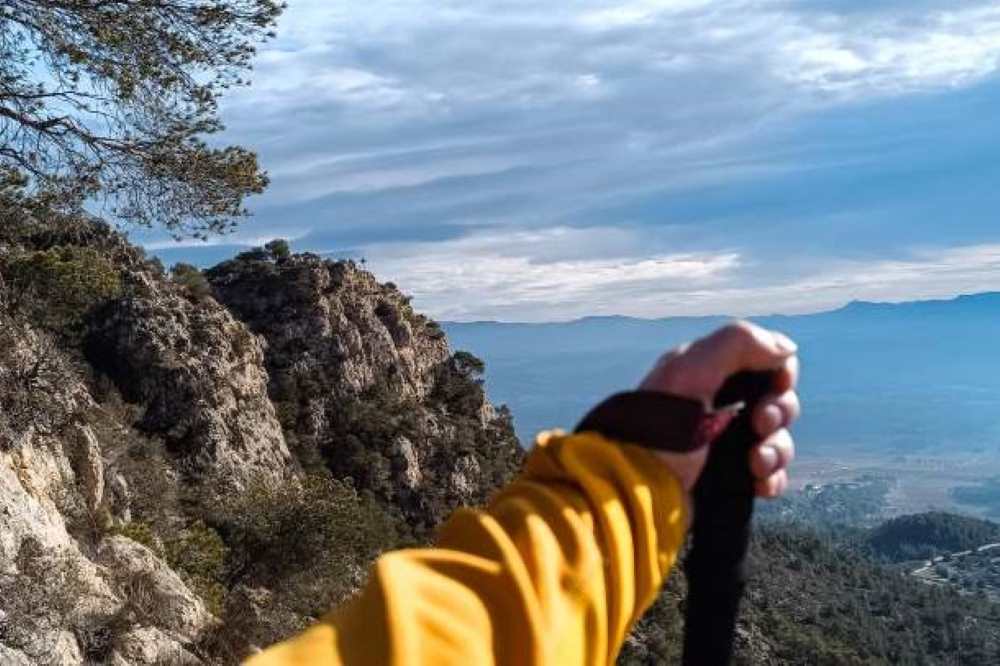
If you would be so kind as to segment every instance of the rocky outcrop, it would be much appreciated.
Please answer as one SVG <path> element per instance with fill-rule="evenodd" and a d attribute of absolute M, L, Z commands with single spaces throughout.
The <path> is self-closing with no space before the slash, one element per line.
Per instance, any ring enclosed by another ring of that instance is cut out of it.
<path fill-rule="evenodd" d="M 478 370 L 454 358 L 437 323 L 413 311 L 408 298 L 392 285 L 380 284 L 373 275 L 349 261 L 330 261 L 311 254 L 294 255 L 275 261 L 255 252 L 218 265 L 206 273 L 217 299 L 266 340 L 265 362 L 270 378 L 269 391 L 303 467 L 319 464 L 402 510 L 412 525 L 429 529 L 459 505 L 483 502 L 489 491 L 518 467 L 521 451 L 504 418 L 491 407 L 478 381 Z"/>
<path fill-rule="evenodd" d="M 146 408 L 138 426 L 146 432 L 160 434 L 186 474 L 199 481 L 206 481 L 221 493 L 239 490 L 260 477 L 277 484 L 294 476 L 288 450 L 273 407 L 267 395 L 267 375 L 263 366 L 264 355 L 261 341 L 212 300 L 193 301 L 164 285 L 153 290 L 109 304 L 100 314 L 100 322 L 88 339 L 88 356 L 94 366 L 111 376 L 126 399 Z"/>
<path fill-rule="evenodd" d="M 517 467 L 521 454 L 506 414 L 488 404 L 473 366 L 455 359 L 438 325 L 413 311 L 406 296 L 355 265 L 302 254 L 276 260 L 257 251 L 211 270 L 204 290 L 173 279 L 106 225 L 76 220 L 48 224 L 24 218 L 0 227 L 0 664 L 80 664 L 234 663 L 251 652 L 305 626 L 330 602 L 357 588 L 378 549 L 422 539 L 455 505 L 480 502 Z M 5 278 L 9 259 L 56 248 L 95 249 L 121 289 L 102 297 L 59 329 L 45 311 L 61 307 L 58 290 L 38 291 L 28 309 Z"/>
<path fill-rule="evenodd" d="M 97 554 L 97 562 L 110 570 L 114 570 L 127 605 L 127 612 L 135 614 L 135 619 L 158 628 L 177 643 L 192 643 L 213 623 L 213 618 L 199 598 L 191 592 L 180 577 L 147 547 L 123 536 L 112 536 L 101 540 Z"/>
<path fill-rule="evenodd" d="M 206 272 L 219 300 L 268 341 L 267 366 L 272 375 L 272 392 L 282 400 L 287 393 L 315 392 L 316 387 L 333 396 L 358 395 L 377 386 L 403 397 L 424 399 L 433 387 L 435 369 L 450 356 L 446 340 L 430 320 L 413 312 L 406 297 L 394 288 L 377 283 L 373 275 L 348 262 L 325 261 L 314 255 L 295 255 L 278 262 L 263 260 L 232 260 Z"/>

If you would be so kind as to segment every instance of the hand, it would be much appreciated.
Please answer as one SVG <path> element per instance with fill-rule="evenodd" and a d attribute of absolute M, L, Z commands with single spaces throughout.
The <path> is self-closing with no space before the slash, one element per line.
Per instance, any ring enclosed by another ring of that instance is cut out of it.
<path fill-rule="evenodd" d="M 796 345 L 783 334 L 742 321 L 731 324 L 696 342 L 682 346 L 665 354 L 641 383 L 640 388 L 665 392 L 702 401 L 710 408 L 715 395 L 728 377 L 742 370 L 776 371 L 775 392 L 764 398 L 756 407 L 752 418 L 755 429 L 762 441 L 750 450 L 750 466 L 755 478 L 755 491 L 759 497 L 772 498 L 781 495 L 788 486 L 787 467 L 794 457 L 794 443 L 787 427 L 800 415 L 800 404 L 795 390 L 799 369 Z M 708 446 L 688 453 L 656 452 L 665 461 L 687 491 L 693 488 L 706 462 Z"/>

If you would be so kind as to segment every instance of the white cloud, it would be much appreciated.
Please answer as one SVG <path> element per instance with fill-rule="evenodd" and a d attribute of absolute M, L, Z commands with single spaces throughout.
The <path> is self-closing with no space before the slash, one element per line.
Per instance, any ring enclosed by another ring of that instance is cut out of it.
<path fill-rule="evenodd" d="M 995 73 L 1000 62 L 1000 8 L 991 3 L 891 3 L 889 9 L 844 13 L 778 0 L 642 0 L 614 6 L 591 0 L 568 3 L 371 0 L 363 8 L 348 2 L 302 0 L 292 4 L 280 25 L 279 40 L 261 53 L 252 87 L 226 100 L 226 115 L 233 134 L 261 148 L 266 164 L 275 168 L 275 184 L 267 201 L 298 200 L 338 192 L 413 186 L 462 175 L 481 175 L 503 145 L 540 135 L 532 159 L 544 152 L 544 133 L 579 132 L 572 146 L 578 158 L 592 160 L 589 171 L 609 173 L 622 167 L 620 151 L 638 132 L 659 138 L 660 146 L 746 140 L 767 125 L 817 105 L 967 85 Z M 428 140 L 484 143 L 479 157 L 455 163 L 448 154 L 413 159 L 409 164 L 363 165 L 353 174 L 316 172 L 316 185 L 303 189 L 281 181 L 288 162 L 334 160 L 346 153 L 396 150 Z M 556 141 L 550 158 L 540 160 L 551 165 L 564 162 L 565 146 Z"/>
<path fill-rule="evenodd" d="M 813 270 L 805 268 L 779 279 L 762 277 L 753 259 L 732 251 L 675 254 L 636 252 L 643 240 L 617 229 L 560 229 L 497 235 L 475 235 L 449 242 L 377 245 L 364 249 L 370 265 L 382 279 L 392 279 L 413 295 L 417 307 L 443 320 L 470 320 L 491 319 L 529 321 L 565 320 L 588 315 L 623 315 L 649 317 L 676 315 L 728 314 L 735 316 L 812 312 L 839 307 L 850 300 L 900 301 L 924 298 L 939 298 L 1000 289 L 1000 243 L 941 249 L 917 249 L 904 259 L 877 261 L 825 260 Z M 599 256 L 603 245 L 610 249 L 610 256 Z"/>
<path fill-rule="evenodd" d="M 442 319 L 471 319 L 492 318 L 512 313 L 538 320 L 564 319 L 574 316 L 604 312 L 609 308 L 628 307 L 627 295 L 650 290 L 662 293 L 683 284 L 684 288 L 706 288 L 725 284 L 724 278 L 740 267 L 740 256 L 734 252 L 704 253 L 659 253 L 634 257 L 636 240 L 620 230 L 555 228 L 540 231 L 477 235 L 440 243 L 394 244 L 365 248 L 369 263 L 382 279 L 392 279 L 414 296 L 418 307 Z M 610 250 L 613 256 L 593 256 Z"/>
<path fill-rule="evenodd" d="M 922 90 L 967 85 L 992 74 L 1000 67 L 1000 7 L 992 6 L 928 12 L 917 23 L 909 13 L 885 14 L 861 18 L 853 16 L 812 23 L 800 19 L 788 38 L 778 45 L 775 67 L 781 76 L 799 85 L 824 91 L 856 95 L 895 95 Z"/>

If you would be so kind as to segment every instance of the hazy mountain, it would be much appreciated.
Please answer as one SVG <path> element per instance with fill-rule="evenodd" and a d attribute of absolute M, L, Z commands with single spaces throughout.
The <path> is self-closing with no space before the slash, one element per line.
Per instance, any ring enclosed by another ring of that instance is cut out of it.
<path fill-rule="evenodd" d="M 1000 329 L 1000 293 L 986 293 L 945 300 L 895 304 L 854 302 L 838 310 L 811 315 L 757 317 L 759 323 L 786 331 L 799 342 L 804 369 L 801 389 L 806 410 L 797 430 L 808 451 L 828 450 L 832 447 L 870 447 L 882 451 L 914 451 L 937 443 L 964 450 L 995 449 L 1000 442 L 1000 379 L 996 342 Z M 632 386 L 662 350 L 708 331 L 728 320 L 721 317 L 684 317 L 649 320 L 621 317 L 593 317 L 565 323 L 530 324 L 485 322 L 445 324 L 446 331 L 455 347 L 468 349 L 487 361 L 488 391 L 493 399 L 511 406 L 520 438 L 529 439 L 540 427 L 570 427 L 589 406 L 608 393 Z"/>

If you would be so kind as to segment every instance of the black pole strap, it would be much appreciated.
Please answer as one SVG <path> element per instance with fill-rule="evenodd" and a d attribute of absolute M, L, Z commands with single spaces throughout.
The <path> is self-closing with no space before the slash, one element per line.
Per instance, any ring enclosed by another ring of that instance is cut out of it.
<path fill-rule="evenodd" d="M 740 604 L 747 582 L 747 555 L 751 533 L 754 487 L 749 458 L 750 449 L 759 441 L 752 424 L 753 407 L 773 388 L 773 375 L 769 373 L 742 373 L 730 378 L 717 395 L 715 405 L 721 407 L 743 402 L 744 407 L 712 445 L 706 465 L 693 491 L 694 511 L 691 549 L 685 563 L 688 588 L 683 665 L 688 666 L 723 666 L 730 663 L 734 647 L 735 630 Z"/>

